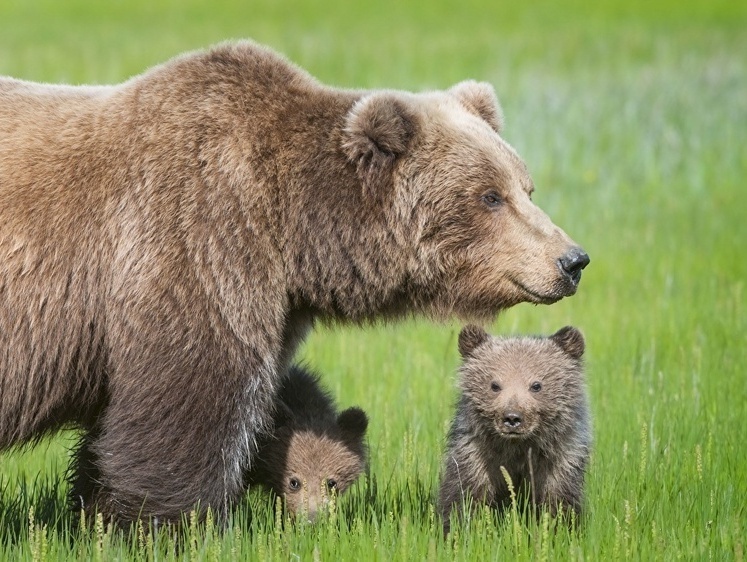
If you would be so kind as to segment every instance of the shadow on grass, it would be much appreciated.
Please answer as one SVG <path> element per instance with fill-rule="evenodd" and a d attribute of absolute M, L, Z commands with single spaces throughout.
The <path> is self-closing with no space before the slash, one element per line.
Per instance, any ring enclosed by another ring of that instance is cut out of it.
<path fill-rule="evenodd" d="M 69 510 L 66 496 L 67 484 L 65 480 L 58 477 L 46 477 L 39 475 L 34 482 L 28 483 L 25 479 L 16 482 L 0 479 L 0 544 L 12 545 L 28 540 L 30 525 L 56 532 L 59 536 L 70 535 L 70 530 L 74 528 L 77 516 Z"/>
<path fill-rule="evenodd" d="M 397 518 L 404 514 L 408 514 L 415 519 L 426 521 L 431 515 L 434 504 L 434 498 L 433 491 L 429 485 L 417 479 L 393 482 L 391 478 L 386 482 L 380 482 L 375 475 L 368 474 L 368 481 L 340 505 L 340 510 L 346 520 L 351 521 L 355 516 L 363 518 L 363 523 L 370 523 L 375 519 L 379 521 L 392 515 Z"/>

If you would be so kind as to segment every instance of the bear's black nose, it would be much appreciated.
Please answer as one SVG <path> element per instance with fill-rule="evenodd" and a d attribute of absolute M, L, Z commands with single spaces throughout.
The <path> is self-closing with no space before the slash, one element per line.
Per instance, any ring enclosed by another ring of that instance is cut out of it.
<path fill-rule="evenodd" d="M 504 419 L 504 424 L 510 428 L 516 428 L 520 426 L 522 422 L 522 417 L 517 413 L 512 413 L 505 414 Z"/>
<path fill-rule="evenodd" d="M 590 263 L 590 258 L 581 247 L 574 247 L 566 254 L 560 258 L 559 262 L 563 273 L 572 280 L 575 285 L 579 283 L 581 275 L 581 271 Z"/>

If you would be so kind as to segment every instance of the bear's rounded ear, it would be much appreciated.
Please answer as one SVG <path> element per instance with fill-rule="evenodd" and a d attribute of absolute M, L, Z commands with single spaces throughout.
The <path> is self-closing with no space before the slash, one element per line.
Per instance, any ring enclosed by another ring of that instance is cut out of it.
<path fill-rule="evenodd" d="M 579 359 L 583 356 L 585 349 L 585 341 L 583 336 L 579 330 L 571 326 L 565 326 L 550 337 L 566 354 L 575 359 Z"/>
<path fill-rule="evenodd" d="M 347 114 L 343 134 L 343 150 L 350 161 L 355 164 L 358 176 L 366 187 L 371 188 L 378 182 L 391 174 L 395 160 L 405 154 L 416 131 L 416 122 L 415 115 L 403 98 L 393 93 L 382 92 L 367 95 L 356 102 Z"/>
<path fill-rule="evenodd" d="M 338 416 L 337 423 L 341 431 L 350 438 L 354 439 L 358 439 L 363 437 L 367 429 L 368 423 L 368 419 L 366 414 L 361 408 L 355 407 L 351 407 L 341 412 Z"/>
<path fill-rule="evenodd" d="M 503 112 L 493 87 L 489 84 L 484 82 L 477 82 L 473 80 L 469 80 L 458 83 L 449 90 L 449 93 L 456 97 L 465 108 L 471 113 L 481 118 L 489 124 L 493 130 L 500 134 L 503 130 L 504 122 Z"/>
<path fill-rule="evenodd" d="M 466 325 L 460 332 L 458 340 L 458 348 L 461 355 L 465 359 L 472 354 L 475 349 L 489 338 L 488 333 L 481 327 L 474 325 Z"/>

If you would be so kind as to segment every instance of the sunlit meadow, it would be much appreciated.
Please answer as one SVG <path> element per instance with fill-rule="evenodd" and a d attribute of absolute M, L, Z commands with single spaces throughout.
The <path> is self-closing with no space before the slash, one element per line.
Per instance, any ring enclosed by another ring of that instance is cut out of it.
<path fill-rule="evenodd" d="M 444 88 L 468 77 L 493 83 L 506 113 L 505 136 L 525 159 L 537 186 L 535 201 L 592 255 L 577 295 L 551 306 L 520 305 L 502 315 L 492 327 L 495 333 L 549 333 L 569 323 L 580 327 L 587 339 L 587 367 L 595 434 L 583 519 L 570 529 L 547 517 L 526 519 L 516 510 L 500 516 L 482 510 L 445 540 L 433 510 L 445 432 L 454 408 L 458 324 L 437 325 L 422 319 L 367 328 L 320 327 L 308 340 L 299 357 L 320 371 L 341 406 L 361 405 L 369 414 L 370 475 L 334 504 L 327 519 L 314 526 L 285 522 L 270 496 L 253 492 L 238 506 L 226 527 L 187 521 L 177 547 L 170 536 L 135 531 L 126 539 L 95 523 L 78 527 L 79 514 L 67 512 L 65 471 L 74 433 L 61 434 L 30 449 L 0 453 L 0 559 L 257 560 L 483 560 L 619 560 L 743 560 L 747 533 L 747 405 L 745 291 L 747 273 L 747 3 L 731 1 L 494 2 L 473 0 L 383 3 L 160 0 L 107 1 L 3 0 L 0 4 L 0 73 L 30 80 L 72 83 L 117 83 L 179 53 L 233 38 L 250 37 L 278 49 L 324 82 L 340 86 L 418 90 Z"/>

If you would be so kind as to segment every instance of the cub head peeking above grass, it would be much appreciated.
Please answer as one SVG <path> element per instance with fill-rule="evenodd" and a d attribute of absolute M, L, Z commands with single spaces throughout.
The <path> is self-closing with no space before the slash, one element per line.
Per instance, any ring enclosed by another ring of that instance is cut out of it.
<path fill-rule="evenodd" d="M 285 499 L 285 507 L 295 515 L 303 514 L 313 521 L 326 506 L 331 494 L 341 495 L 367 468 L 367 450 L 365 438 L 368 420 L 364 411 L 354 406 L 337 414 L 332 397 L 322 389 L 317 375 L 298 366 L 293 366 L 282 383 L 278 398 L 274 432 L 262 441 L 258 451 L 258 462 L 247 478 L 248 484 L 263 485 Z"/>
<path fill-rule="evenodd" d="M 465 500 L 474 505 L 485 504 L 504 509 L 510 502 L 510 491 L 502 468 L 506 471 L 520 499 L 527 499 L 536 506 L 545 505 L 553 514 L 559 510 L 579 512 L 582 504 L 584 475 L 589 456 L 591 441 L 590 417 L 582 360 L 585 344 L 582 334 L 574 327 L 565 327 L 549 337 L 492 337 L 479 327 L 467 325 L 459 335 L 459 348 L 463 361 L 459 371 L 460 396 L 456 415 L 449 432 L 440 485 L 439 508 L 447 533 L 453 513 L 460 513 Z"/>

